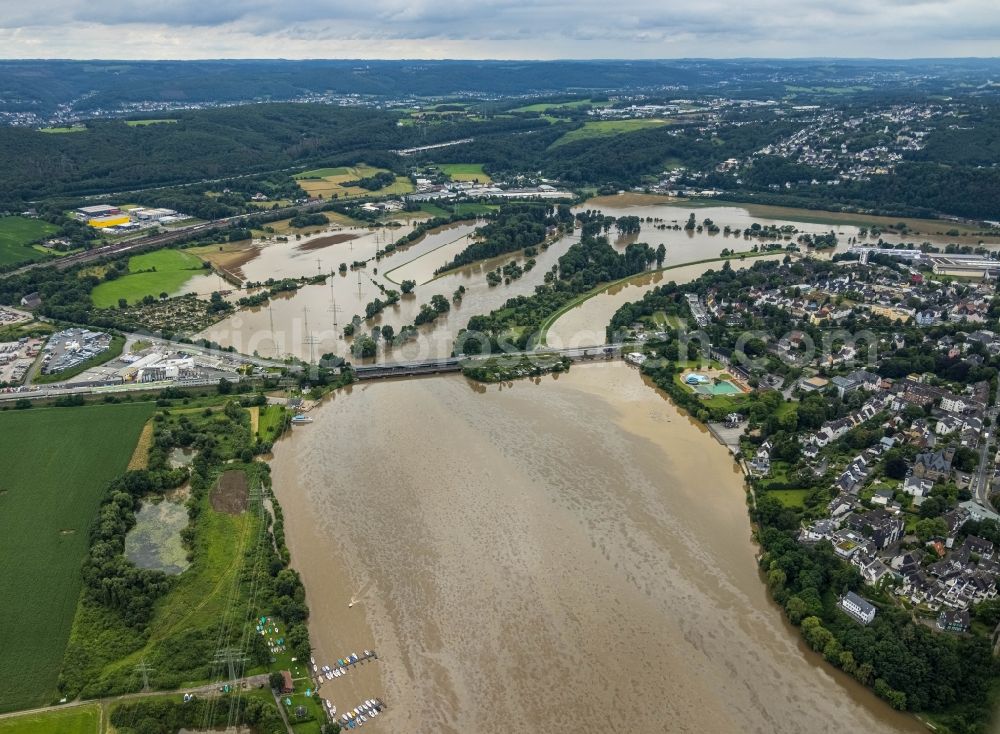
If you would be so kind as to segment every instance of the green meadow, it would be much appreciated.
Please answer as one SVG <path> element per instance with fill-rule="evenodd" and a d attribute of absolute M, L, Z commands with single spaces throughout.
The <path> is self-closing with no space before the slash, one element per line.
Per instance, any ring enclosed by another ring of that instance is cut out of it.
<path fill-rule="evenodd" d="M 662 126 L 670 124 L 670 120 L 642 118 L 635 119 L 588 121 L 581 127 L 568 132 L 553 143 L 553 147 L 580 140 L 602 137 L 608 137 Z"/>
<path fill-rule="evenodd" d="M 43 259 L 45 254 L 30 247 L 29 244 L 52 234 L 59 230 L 57 226 L 42 220 L 18 216 L 9 216 L 0 218 L 0 265 L 5 265 Z"/>
<path fill-rule="evenodd" d="M 29 714 L 8 719 L 0 719 L 0 734 L 100 734 L 101 720 L 100 704 L 88 704 L 69 708 Z"/>
<path fill-rule="evenodd" d="M 462 163 L 456 163 L 452 164 L 444 164 L 438 165 L 441 171 L 454 181 L 477 181 L 484 184 L 492 183 L 492 179 L 483 169 L 483 164 L 475 163 L 470 164 Z"/>
<path fill-rule="evenodd" d="M 110 281 L 101 282 L 91 293 L 91 298 L 95 306 L 102 308 L 114 308 L 123 297 L 130 305 L 140 301 L 147 295 L 157 297 L 162 293 L 172 294 L 180 289 L 190 279 L 206 272 L 202 260 L 190 253 L 179 250 L 165 249 L 130 257 L 128 267 L 128 273 Z"/>

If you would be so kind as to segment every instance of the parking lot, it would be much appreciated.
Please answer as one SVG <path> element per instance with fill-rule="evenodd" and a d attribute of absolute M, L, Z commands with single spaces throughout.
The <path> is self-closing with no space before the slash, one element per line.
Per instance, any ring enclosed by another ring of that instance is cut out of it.
<path fill-rule="evenodd" d="M 26 373 L 39 353 L 43 344 L 43 340 L 35 338 L 24 338 L 14 342 L 0 342 L 0 384 L 7 385 L 16 385 L 22 382 Z"/>

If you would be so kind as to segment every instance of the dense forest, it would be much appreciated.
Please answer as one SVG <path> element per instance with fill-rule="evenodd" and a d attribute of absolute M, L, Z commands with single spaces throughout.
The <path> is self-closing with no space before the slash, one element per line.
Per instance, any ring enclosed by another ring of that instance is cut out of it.
<path fill-rule="evenodd" d="M 310 104 L 265 104 L 175 113 L 175 123 L 132 127 L 119 120 L 91 120 L 85 131 L 68 134 L 49 134 L 25 128 L 0 126 L 0 208 L 14 208 L 14 204 L 43 197 L 81 195 L 214 180 L 246 174 L 278 171 L 311 164 L 342 165 L 362 161 L 397 169 L 399 158 L 388 151 L 467 135 L 473 130 L 481 134 L 521 131 L 549 125 L 543 120 L 500 119 L 479 123 L 460 123 L 420 130 L 397 126 L 398 114 L 365 107 L 345 107 Z"/>
<path fill-rule="evenodd" d="M 942 213 L 978 220 L 994 220 L 1000 212 L 1000 168 L 955 167 L 923 162 L 905 162 L 899 165 L 895 174 L 875 177 L 868 181 L 849 182 L 835 187 L 802 187 L 790 192 L 777 192 L 747 188 L 727 191 L 719 196 L 727 200 L 831 210 L 860 210 L 892 216 L 936 217 Z"/>
<path fill-rule="evenodd" d="M 821 90 L 837 84 L 868 85 L 881 91 L 898 91 L 902 86 L 923 91 L 954 88 L 958 85 L 979 84 L 997 78 L 1000 67 L 995 59 L 879 60 L 872 59 L 734 60 L 683 59 L 644 61 L 473 61 L 315 60 L 108 61 L 25 60 L 0 62 L 0 87 L 6 91 L 0 110 L 49 114 L 62 104 L 83 112 L 137 102 L 191 104 L 283 100 L 318 94 L 354 94 L 381 97 L 398 97 L 466 94 L 512 96 L 604 90 L 722 90 L 747 97 L 776 95 L 790 85 Z"/>

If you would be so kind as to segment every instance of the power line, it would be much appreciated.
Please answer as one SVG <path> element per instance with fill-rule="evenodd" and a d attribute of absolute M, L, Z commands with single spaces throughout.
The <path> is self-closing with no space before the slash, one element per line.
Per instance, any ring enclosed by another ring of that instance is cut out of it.
<path fill-rule="evenodd" d="M 150 690 L 149 679 L 149 673 L 156 669 L 148 665 L 145 658 L 142 658 L 141 662 L 134 667 L 135 671 L 141 675 L 143 684 L 142 691 L 146 692 Z"/>
<path fill-rule="evenodd" d="M 231 684 L 235 684 L 236 681 L 243 677 L 243 671 L 249 658 L 241 648 L 233 647 L 228 647 L 216 652 L 214 659 L 214 663 L 220 666 L 226 665 L 229 673 L 228 679 Z"/>

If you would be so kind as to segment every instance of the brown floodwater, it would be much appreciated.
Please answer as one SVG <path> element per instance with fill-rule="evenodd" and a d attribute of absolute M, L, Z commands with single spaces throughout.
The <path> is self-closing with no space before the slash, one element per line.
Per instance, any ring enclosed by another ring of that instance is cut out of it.
<path fill-rule="evenodd" d="M 807 649 L 768 598 L 755 562 L 741 477 L 723 448 L 622 363 L 575 365 L 568 374 L 501 386 L 479 387 L 458 376 L 364 384 L 338 393 L 312 413 L 315 421 L 277 444 L 272 464 L 275 493 L 283 506 L 293 565 L 302 573 L 311 609 L 310 628 L 319 663 L 374 648 L 381 658 L 323 686 L 320 693 L 342 710 L 372 696 L 384 699 L 389 710 L 365 727 L 374 734 L 407 731 L 470 733 L 523 730 L 546 732 L 865 732 L 871 734 L 923 731 L 917 720 L 897 713 Z"/>
<path fill-rule="evenodd" d="M 573 210 L 599 209 L 606 214 L 618 217 L 625 215 L 648 216 L 665 220 L 659 223 L 684 225 L 690 213 L 694 213 L 697 223 L 701 224 L 705 218 L 711 218 L 721 229 L 727 225 L 740 230 L 738 234 L 683 232 L 689 239 L 705 244 L 718 243 L 718 247 L 733 247 L 728 242 L 757 242 L 743 238 L 742 230 L 756 222 L 762 225 L 779 225 L 792 224 L 803 233 L 823 233 L 834 231 L 840 241 L 836 250 L 844 251 L 850 247 L 846 238 L 859 236 L 861 223 L 869 229 L 876 225 L 883 229 L 880 238 L 889 243 L 911 242 L 918 244 L 928 241 L 938 246 L 954 242 L 962 245 L 996 247 L 1000 242 L 1000 238 L 976 235 L 973 227 L 944 220 L 884 217 L 750 204 L 710 204 L 703 201 L 694 202 L 653 195 L 624 194 L 616 196 L 602 196 L 589 200 Z M 901 221 L 907 224 L 911 233 L 901 235 L 885 230 L 887 226 Z M 874 244 L 879 238 L 860 238 L 858 244 Z M 956 228 L 962 236 L 949 236 L 945 232 Z M 646 236 L 650 228 L 646 225 L 641 239 L 651 242 Z"/>
<path fill-rule="evenodd" d="M 622 282 L 614 284 L 602 292 L 567 311 L 554 322 L 547 332 L 546 345 L 555 348 L 580 347 L 603 343 L 606 338 L 606 328 L 619 308 L 627 303 L 640 300 L 648 291 L 672 281 L 681 284 L 694 280 L 710 270 L 718 270 L 721 266 L 720 262 L 677 266 L 666 270 L 641 274 Z M 759 260 L 771 260 L 784 258 L 784 254 L 775 254 L 740 260 L 729 261 L 732 268 L 738 270 L 750 267 Z"/>
<path fill-rule="evenodd" d="M 524 265 L 523 255 L 508 255 L 477 263 L 436 278 L 433 273 L 466 246 L 477 224 L 465 223 L 438 228 L 413 244 L 359 270 L 330 275 L 324 285 L 305 286 L 287 298 L 273 299 L 268 307 L 242 310 L 197 335 L 246 353 L 269 357 L 291 355 L 311 361 L 328 352 L 348 357 L 352 341 L 342 338 L 342 328 L 355 314 L 364 315 L 366 304 L 383 296 L 382 289 L 398 289 L 402 279 L 417 281 L 415 292 L 363 324 L 363 331 L 388 325 L 396 331 L 413 322 L 422 305 L 438 294 L 450 300 L 460 285 L 467 291 L 447 314 L 420 328 L 418 339 L 388 349 L 380 342 L 377 361 L 394 362 L 450 356 L 457 336 L 472 315 L 489 313 L 517 295 L 529 295 L 579 235 L 563 236 L 537 255 L 534 269 L 513 282 L 489 287 L 485 273 L 513 259 Z M 858 236 L 859 228 L 849 221 L 821 221 L 823 213 L 759 207 L 693 205 L 682 201 L 642 196 L 600 197 L 575 208 L 575 212 L 595 207 L 612 216 L 635 215 L 660 221 L 643 223 L 641 233 L 623 238 L 611 234 L 612 243 L 619 251 L 635 240 L 666 247 L 665 266 L 672 267 L 718 257 L 723 249 L 746 251 L 758 243 L 739 234 L 712 234 L 656 228 L 659 224 L 682 226 L 692 211 L 699 223 L 708 217 L 721 227 L 728 225 L 741 231 L 753 223 L 797 226 L 800 231 L 817 234 L 835 230 L 840 241 L 836 251 L 848 249 L 848 238 Z M 365 260 L 415 226 L 409 222 L 390 230 L 345 227 L 258 245 L 250 260 L 240 263 L 240 271 L 249 281 L 337 272 L 339 264 Z M 549 343 L 579 346 L 603 343 L 605 326 L 620 304 L 641 296 L 644 291 L 636 287 L 633 294 L 621 288 L 591 300 L 561 319 Z M 680 269 L 667 276 L 635 280 L 650 287 L 666 279 L 693 278 L 718 263 L 697 265 L 684 276 Z M 882 235 L 886 241 L 946 241 L 929 232 L 916 236 Z M 961 242 L 979 241 L 965 236 Z M 940 228 L 948 223 L 932 223 Z M 827 258 L 833 251 L 819 254 Z"/>

